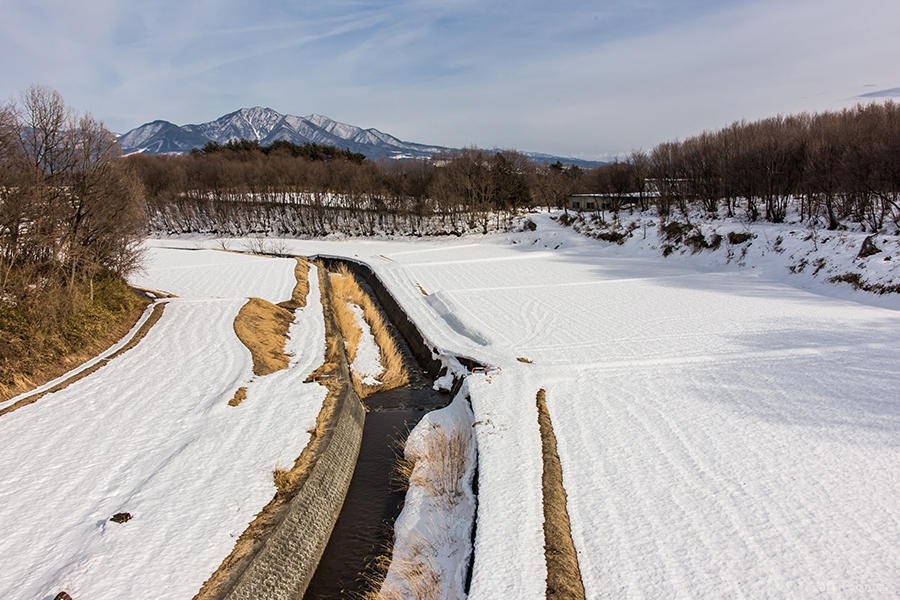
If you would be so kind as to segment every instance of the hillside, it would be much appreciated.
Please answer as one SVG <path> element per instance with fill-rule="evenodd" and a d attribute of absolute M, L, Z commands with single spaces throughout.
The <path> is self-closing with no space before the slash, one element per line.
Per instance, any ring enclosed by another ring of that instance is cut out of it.
<path fill-rule="evenodd" d="M 363 154 L 370 159 L 388 158 L 397 159 L 428 158 L 452 149 L 447 147 L 409 142 L 373 128 L 365 128 L 336 121 L 320 114 L 301 116 L 280 113 L 270 108 L 258 107 L 242 108 L 209 122 L 179 126 L 164 120 L 151 121 L 120 135 L 118 139 L 124 154 L 143 153 L 155 154 L 172 153 L 186 153 L 211 141 L 222 144 L 243 139 L 257 141 L 262 145 L 268 145 L 275 141 L 284 140 L 301 145 L 307 142 L 334 146 Z M 526 154 L 537 162 L 550 163 L 558 161 L 583 167 L 596 166 L 603 163 L 534 152 Z"/>

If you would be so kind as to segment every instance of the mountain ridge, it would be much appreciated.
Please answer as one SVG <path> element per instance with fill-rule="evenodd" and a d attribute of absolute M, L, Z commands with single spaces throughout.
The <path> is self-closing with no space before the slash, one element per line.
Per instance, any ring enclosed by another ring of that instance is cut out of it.
<path fill-rule="evenodd" d="M 280 113 L 268 107 L 257 106 L 235 110 L 212 121 L 203 123 L 179 125 L 163 120 L 150 121 L 118 136 L 124 154 L 144 153 L 157 154 L 182 154 L 203 146 L 210 141 L 222 144 L 243 139 L 257 141 L 264 146 L 279 140 L 300 144 L 309 142 L 330 145 L 361 153 L 371 159 L 385 158 L 400 159 L 430 158 L 435 154 L 454 150 L 448 147 L 408 142 L 374 128 L 365 128 L 337 121 L 317 113 L 301 116 Z M 531 152 L 525 154 L 540 162 L 552 162 L 556 160 L 580 166 L 595 166 L 604 163 Z"/>

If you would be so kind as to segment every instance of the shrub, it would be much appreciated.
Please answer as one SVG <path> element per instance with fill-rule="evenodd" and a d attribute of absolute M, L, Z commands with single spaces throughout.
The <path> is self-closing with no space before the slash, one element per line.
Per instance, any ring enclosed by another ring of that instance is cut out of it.
<path fill-rule="evenodd" d="M 737 245 L 742 244 L 750 240 L 755 237 L 751 232 L 747 231 L 748 232 L 729 232 L 727 235 L 728 242 L 732 245 Z"/>

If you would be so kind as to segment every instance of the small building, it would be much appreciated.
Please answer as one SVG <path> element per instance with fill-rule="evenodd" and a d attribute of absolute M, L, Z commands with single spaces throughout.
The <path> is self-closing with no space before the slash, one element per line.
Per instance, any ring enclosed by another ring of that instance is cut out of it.
<path fill-rule="evenodd" d="M 572 194 L 567 197 L 568 208 L 578 211 L 599 211 L 616 210 L 632 206 L 637 203 L 640 194 L 634 193 L 617 194 L 611 193 L 603 193 L 601 194 Z"/>

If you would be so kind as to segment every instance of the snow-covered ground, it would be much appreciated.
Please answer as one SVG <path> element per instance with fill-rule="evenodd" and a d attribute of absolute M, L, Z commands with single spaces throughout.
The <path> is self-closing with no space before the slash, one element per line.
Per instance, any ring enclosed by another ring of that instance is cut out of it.
<path fill-rule="evenodd" d="M 170 248 L 163 245 L 149 247 L 144 257 L 142 269 L 136 272 L 129 280 L 133 285 L 168 293 L 181 297 L 214 298 L 257 297 L 276 303 L 290 298 L 295 284 L 294 269 L 296 262 L 292 259 L 273 259 L 216 250 L 200 249 L 190 245 Z"/>
<path fill-rule="evenodd" d="M 900 424 L 900 295 L 879 296 L 828 283 L 808 269 L 791 274 L 788 263 L 803 258 L 800 242 L 829 244 L 827 240 L 784 239 L 788 254 L 766 250 L 759 237 L 778 238 L 777 227 L 755 226 L 757 238 L 743 257 L 708 251 L 661 256 L 655 229 L 622 246 L 590 239 L 539 215 L 536 232 L 427 241 L 289 241 L 288 247 L 299 254 L 340 254 L 369 262 L 434 346 L 503 367 L 502 373 L 469 377 L 479 455 L 479 491 L 472 598 L 541 598 L 545 587 L 540 479 L 542 462 L 534 394 L 545 387 L 559 449 L 575 544 L 588 597 L 738 595 L 891 597 L 900 594 L 900 487 L 898 483 Z M 878 282 L 898 282 L 896 239 L 882 239 Z M 854 259 L 859 243 L 847 233 L 829 258 L 837 270 Z"/>
<path fill-rule="evenodd" d="M 274 494 L 273 469 L 290 467 L 307 442 L 326 391 L 319 385 L 301 383 L 324 357 L 324 330 L 317 277 L 313 267 L 308 308 L 298 310 L 286 349 L 294 353 L 290 368 L 265 377 L 253 377 L 250 354 L 234 334 L 233 319 L 249 294 L 276 302 L 289 299 L 294 286 L 293 259 L 274 260 L 209 251 L 186 252 L 150 249 L 147 270 L 135 283 L 177 294 L 180 298 L 168 301 L 163 316 L 140 343 L 93 374 L 12 413 L 0 417 L 0 532 L 0 554 L 5 557 L 0 574 L 0 597 L 7 599 L 52 598 L 63 589 L 76 598 L 191 598 L 226 556 L 245 527 Z M 227 405 L 238 386 L 248 386 L 248 396 L 237 408 Z M 121 525 L 108 520 L 116 512 L 130 512 L 133 519 Z"/>
<path fill-rule="evenodd" d="M 538 214 L 536 231 L 420 241 L 334 240 L 284 241 L 283 246 L 294 253 L 344 255 L 370 264 L 435 348 L 503 367 L 502 373 L 469 376 L 478 459 L 478 507 L 471 598 L 544 598 L 545 586 L 540 440 L 534 394 L 544 387 L 558 445 L 575 545 L 587 596 L 760 596 L 896 597 L 900 592 L 900 484 L 897 466 L 900 462 L 900 295 L 873 295 L 823 281 L 823 273 L 787 268 L 825 245 L 836 274 L 855 257 L 857 242 L 784 237 L 776 226 L 753 225 L 756 237 L 743 257 L 739 247 L 661 256 L 655 228 L 620 246 L 593 240 Z M 236 409 L 224 405 L 234 389 L 249 377 L 249 355 L 235 339 L 229 325 L 241 302 L 173 269 L 164 257 L 141 284 L 180 295 L 140 346 L 64 391 L 0 418 L 0 439 L 12 441 L 2 460 L 0 503 L 4 555 L 29 557 L 0 572 L 0 596 L 35 597 L 69 586 L 81 596 L 191 596 L 225 554 L 251 515 L 270 497 L 272 465 L 297 454 L 305 439 L 281 437 L 286 414 L 314 420 L 301 385 L 292 398 L 266 402 L 252 394 Z M 897 240 L 885 237 L 877 270 L 879 283 L 899 282 Z M 189 503 L 202 487 L 239 485 L 247 507 L 229 491 L 199 508 Z M 149 240 L 148 246 L 219 247 L 218 240 Z M 204 549 L 191 553 L 171 540 L 188 531 Z M 135 513 L 135 519 L 121 526 L 103 521 L 119 509 Z M 194 300 L 194 284 L 223 300 Z M 187 485 L 175 486 L 174 470 L 191 474 Z M 190 380 L 172 376 L 189 369 L 199 374 Z M 263 271 L 248 263 L 248 278 Z M 196 251 L 199 265 L 210 253 Z M 247 410 L 265 413 L 245 420 Z"/>

